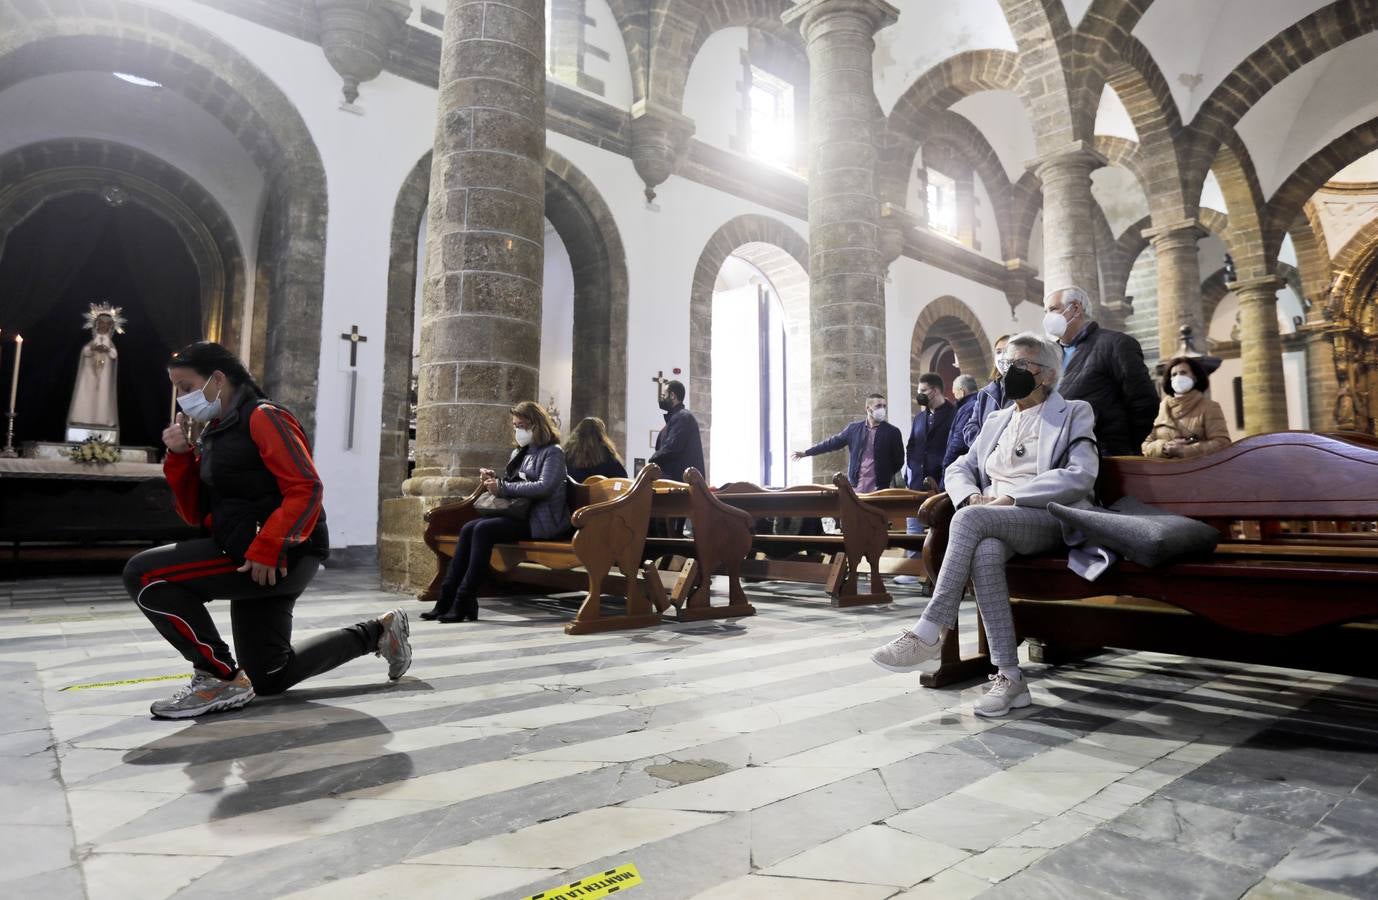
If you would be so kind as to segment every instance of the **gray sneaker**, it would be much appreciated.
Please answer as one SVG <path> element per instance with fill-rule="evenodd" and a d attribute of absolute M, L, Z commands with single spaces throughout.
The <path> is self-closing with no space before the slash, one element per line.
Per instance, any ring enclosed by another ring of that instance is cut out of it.
<path fill-rule="evenodd" d="M 932 644 L 927 644 L 911 631 L 906 630 L 896 639 L 873 651 L 870 658 L 877 665 L 894 672 L 911 672 L 926 663 L 938 660 L 941 653 L 942 641 Z"/>
<path fill-rule="evenodd" d="M 376 654 L 387 661 L 389 665 L 388 678 L 396 681 L 404 675 L 411 665 L 413 653 L 409 640 L 409 623 L 407 614 L 401 607 L 390 611 L 378 620 L 383 627 Z"/>
<path fill-rule="evenodd" d="M 977 715 L 985 717 L 997 717 L 1005 715 L 1009 710 L 1027 707 L 1033 703 L 1026 679 L 1012 680 L 1001 674 L 988 677 L 993 684 L 987 693 L 975 704 L 973 712 Z"/>
<path fill-rule="evenodd" d="M 255 691 L 246 673 L 241 669 L 233 679 L 223 680 L 199 671 L 194 674 L 189 684 L 178 690 L 172 697 L 154 702 L 149 710 L 155 717 L 172 719 L 189 718 L 211 713 L 237 709 L 246 705 L 255 698 Z"/>

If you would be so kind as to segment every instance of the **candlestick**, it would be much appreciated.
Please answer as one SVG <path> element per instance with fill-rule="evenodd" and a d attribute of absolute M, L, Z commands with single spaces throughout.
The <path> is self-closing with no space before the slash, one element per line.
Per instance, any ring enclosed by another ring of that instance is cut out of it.
<path fill-rule="evenodd" d="M 6 443 L 3 449 L 0 449 L 0 458 L 17 458 L 17 453 L 14 448 L 14 426 L 16 415 L 12 412 L 7 414 L 8 423 Z"/>
<path fill-rule="evenodd" d="M 15 341 L 15 354 L 13 364 L 10 395 L 9 402 L 9 415 L 13 418 L 16 408 L 17 392 L 23 341 L 22 336 L 16 334 Z"/>

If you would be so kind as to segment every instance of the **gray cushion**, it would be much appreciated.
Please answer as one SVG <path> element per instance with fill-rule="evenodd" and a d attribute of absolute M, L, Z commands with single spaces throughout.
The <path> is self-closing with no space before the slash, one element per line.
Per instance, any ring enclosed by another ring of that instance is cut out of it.
<path fill-rule="evenodd" d="M 1081 509 L 1050 503 L 1047 510 L 1068 528 L 1080 532 L 1088 542 L 1111 549 L 1123 558 L 1146 567 L 1158 566 L 1185 556 L 1213 553 L 1220 536 L 1213 527 L 1193 519 L 1168 513 L 1131 497 L 1123 497 L 1108 508 Z"/>

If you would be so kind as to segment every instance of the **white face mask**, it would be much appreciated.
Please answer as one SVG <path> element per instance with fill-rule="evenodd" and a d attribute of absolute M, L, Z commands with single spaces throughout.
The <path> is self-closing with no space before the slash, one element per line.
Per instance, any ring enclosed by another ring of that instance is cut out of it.
<path fill-rule="evenodd" d="M 887 408 L 884 406 L 878 406 L 871 410 L 870 415 L 875 422 L 882 423 L 886 421 L 887 417 Z"/>
<path fill-rule="evenodd" d="M 521 447 L 525 447 L 529 445 L 533 438 L 533 433 L 531 429 L 523 428 L 514 428 L 515 442 Z"/>
<path fill-rule="evenodd" d="M 1065 334 L 1068 322 L 1064 316 L 1064 312 L 1057 312 L 1055 311 L 1046 313 L 1043 324 L 1045 332 L 1054 339 L 1061 339 Z"/>
<path fill-rule="evenodd" d="M 207 399 L 204 393 L 204 388 L 210 386 L 209 380 L 202 389 L 194 390 L 183 396 L 177 398 L 177 402 L 183 413 L 194 420 L 205 422 L 211 421 L 219 416 L 221 411 L 221 403 L 218 393 L 214 401 Z"/>
<path fill-rule="evenodd" d="M 1178 374 L 1171 377 L 1170 382 L 1173 392 L 1177 395 L 1185 394 L 1195 388 L 1195 381 L 1194 376 Z"/>
<path fill-rule="evenodd" d="M 996 355 L 995 366 L 998 373 L 1002 376 L 1006 374 L 1009 368 L 1010 362 L 1004 351 Z"/>

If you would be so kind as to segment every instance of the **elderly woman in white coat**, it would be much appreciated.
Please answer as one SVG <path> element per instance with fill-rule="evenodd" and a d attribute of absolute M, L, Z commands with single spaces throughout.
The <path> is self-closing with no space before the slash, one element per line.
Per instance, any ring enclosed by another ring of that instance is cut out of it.
<path fill-rule="evenodd" d="M 960 601 L 970 578 L 987 635 L 992 663 L 999 669 L 988 692 L 975 706 L 977 715 L 996 716 L 1030 704 L 1032 698 L 1018 666 L 1017 643 L 1004 568 L 1011 556 L 1042 553 L 1063 545 L 1062 527 L 1047 509 L 1049 502 L 1088 508 L 1099 466 L 1099 452 L 1094 437 L 1094 413 L 1088 403 L 1066 399 L 1056 392 L 1062 356 L 1056 345 L 1031 332 L 1011 337 L 1006 351 L 1011 363 L 1004 380 L 1007 395 L 1015 403 L 989 417 L 967 453 L 952 463 L 944 474 L 947 493 L 958 508 L 951 524 L 949 542 L 933 594 L 918 624 L 872 654 L 873 662 L 893 671 L 910 671 L 939 658 L 944 631 L 955 626 Z"/>

